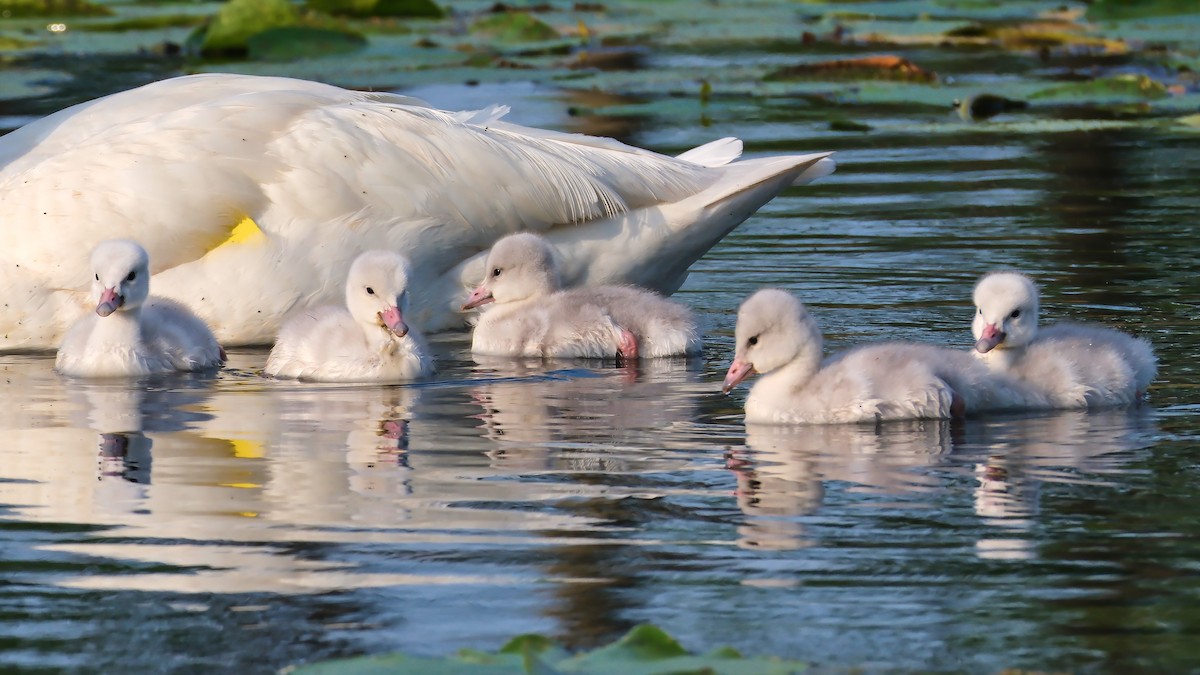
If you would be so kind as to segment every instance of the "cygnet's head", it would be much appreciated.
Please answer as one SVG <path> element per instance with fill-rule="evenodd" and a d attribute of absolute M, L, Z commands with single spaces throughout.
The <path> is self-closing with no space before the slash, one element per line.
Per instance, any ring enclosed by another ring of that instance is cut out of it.
<path fill-rule="evenodd" d="M 493 246 L 487 257 L 485 279 L 470 295 L 461 309 L 466 310 L 493 302 L 500 304 L 548 295 L 562 288 L 553 249 L 542 237 L 531 233 L 518 233 L 500 239 Z"/>
<path fill-rule="evenodd" d="M 406 336 L 409 328 L 403 317 L 408 310 L 409 295 L 407 290 L 410 274 L 410 263 L 404 256 L 387 250 L 373 250 L 362 253 L 353 263 L 348 274 L 346 286 L 346 303 L 351 316 L 367 329 L 377 327 L 385 329 L 400 337 Z"/>
<path fill-rule="evenodd" d="M 134 241 L 120 239 L 101 242 L 92 250 L 91 263 L 93 273 L 92 292 L 97 301 L 96 313 L 103 318 L 118 310 L 128 311 L 140 307 L 149 295 L 149 258 L 144 248 Z"/>
<path fill-rule="evenodd" d="M 993 272 L 984 276 L 976 285 L 973 296 L 976 311 L 973 322 L 973 334 L 976 340 L 975 348 L 980 353 L 986 353 L 995 348 L 1019 348 L 1028 344 L 1036 336 L 1039 312 L 1039 293 L 1037 287 L 1029 277 L 1015 272 Z"/>
<path fill-rule="evenodd" d="M 756 292 L 742 303 L 739 309 L 735 331 L 736 347 L 735 358 L 724 381 L 723 389 L 726 393 L 753 373 L 767 373 L 782 367 L 803 357 L 818 369 L 823 348 L 823 340 L 818 326 L 805 307 L 796 297 L 781 289 L 763 289 Z"/>

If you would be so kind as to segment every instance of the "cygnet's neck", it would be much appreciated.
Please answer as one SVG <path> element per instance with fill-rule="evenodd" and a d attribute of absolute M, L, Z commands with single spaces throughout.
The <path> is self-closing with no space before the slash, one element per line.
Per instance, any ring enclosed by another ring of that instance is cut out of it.
<path fill-rule="evenodd" d="M 822 354 L 820 348 L 804 350 L 784 366 L 760 376 L 753 388 L 753 394 L 766 400 L 781 400 L 803 389 L 820 369 Z"/>
<path fill-rule="evenodd" d="M 106 317 L 99 317 L 94 326 L 88 347 L 93 351 L 109 348 L 140 348 L 142 344 L 142 338 L 140 322 L 141 306 L 117 311 Z"/>
<path fill-rule="evenodd" d="M 363 330 L 365 340 L 369 351 L 373 352 L 385 357 L 390 357 L 402 353 L 412 351 L 412 331 L 403 337 L 398 336 L 393 332 L 385 327 L 374 324 L 359 323 Z"/>
<path fill-rule="evenodd" d="M 982 360 L 992 371 L 999 372 L 1003 372 L 1014 368 L 1018 363 L 1025 352 L 1025 346 L 1010 348 L 995 348 L 985 353 L 974 351 L 975 356 Z"/>

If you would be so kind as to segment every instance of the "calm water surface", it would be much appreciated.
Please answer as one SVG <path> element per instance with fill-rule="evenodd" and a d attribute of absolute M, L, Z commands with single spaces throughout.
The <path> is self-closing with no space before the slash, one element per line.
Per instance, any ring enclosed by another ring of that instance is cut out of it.
<path fill-rule="evenodd" d="M 1118 672 L 1193 671 L 1200 663 L 1200 478 L 1195 355 L 1197 351 L 1200 135 L 1124 129 L 1006 133 L 997 125 L 969 126 L 940 113 L 880 109 L 871 134 L 838 134 L 785 101 L 755 103 L 736 124 L 647 118 L 589 120 L 564 117 L 566 100 L 531 86 L 526 121 L 571 128 L 594 123 L 637 144 L 672 152 L 727 134 L 746 137 L 750 153 L 838 149 L 840 171 L 818 185 L 788 190 L 701 260 L 678 297 L 702 314 L 712 334 L 702 358 L 624 368 L 595 363 L 474 362 L 461 335 L 436 341 L 441 370 L 433 381 L 404 387 L 311 386 L 263 380 L 264 350 L 233 350 L 229 368 L 217 376 L 89 384 L 56 377 L 51 356 L 0 356 L 4 404 L 0 415 L 0 669 L 155 672 L 264 672 L 319 658 L 394 650 L 439 656 L 466 646 L 492 649 L 515 634 L 538 630 L 581 648 L 609 641 L 637 623 L 654 621 L 696 651 L 718 644 L 806 660 L 836 672 L 850 668 L 987 672 L 1008 668 Z M 765 284 L 789 287 L 814 307 L 832 350 L 869 340 L 906 338 L 969 347 L 970 289 L 976 276 L 994 267 L 1018 267 L 1043 282 L 1045 318 L 1101 321 L 1152 339 L 1163 363 L 1148 405 L 1133 410 L 996 417 L 968 421 L 810 428 L 746 427 L 739 416 L 744 390 L 723 398 L 718 385 L 731 357 L 734 314 L 740 299 Z M 419 92 L 446 106 L 480 91 L 451 88 Z"/>

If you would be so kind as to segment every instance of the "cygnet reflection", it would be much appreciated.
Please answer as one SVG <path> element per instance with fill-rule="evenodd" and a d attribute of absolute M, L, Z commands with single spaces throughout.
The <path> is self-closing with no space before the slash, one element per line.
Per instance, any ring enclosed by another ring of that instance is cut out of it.
<path fill-rule="evenodd" d="M 622 472 L 635 469 L 629 462 L 654 462 L 655 457 L 632 458 L 621 450 L 653 443 L 661 447 L 671 447 L 670 429 L 687 425 L 695 416 L 696 401 L 701 394 L 696 367 L 681 359 L 653 359 L 612 370 L 561 369 L 548 371 L 544 362 L 476 356 L 478 375 L 489 378 L 473 387 L 469 393 L 482 410 L 477 416 L 486 437 L 495 443 L 488 453 L 495 466 L 514 471 L 591 471 Z"/>
<path fill-rule="evenodd" d="M 890 494 L 910 493 L 929 489 L 929 480 L 916 470 L 933 465 L 952 449 L 951 423 L 941 420 L 921 420 L 880 425 L 817 425 L 799 426 L 746 424 L 747 450 L 730 452 L 726 466 L 735 473 L 738 485 L 736 498 L 746 520 L 739 527 L 739 545 L 749 548 L 791 549 L 806 545 L 801 517 L 816 512 L 824 499 L 827 482 L 838 481 L 850 484 L 850 490 Z"/>
<path fill-rule="evenodd" d="M 985 524 L 1008 532 L 1011 536 L 987 536 L 980 539 L 976 547 L 980 556 L 995 559 L 1026 559 L 1034 556 L 1031 542 L 1020 534 L 1033 527 L 1039 515 L 1041 496 L 1047 484 L 1064 483 L 1095 485 L 1097 489 L 1104 489 L 1104 474 L 1121 471 L 1131 458 L 1130 452 L 1150 445 L 1154 425 L 1148 409 L 1135 408 L 1098 411 L 1066 411 L 1017 419 L 1002 419 L 968 427 L 964 436 L 963 453 L 977 453 L 979 459 L 974 462 L 974 508 Z"/>

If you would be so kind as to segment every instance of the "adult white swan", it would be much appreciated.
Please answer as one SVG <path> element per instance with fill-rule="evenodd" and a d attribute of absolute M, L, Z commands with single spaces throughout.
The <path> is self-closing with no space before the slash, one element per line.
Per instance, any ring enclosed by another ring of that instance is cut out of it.
<path fill-rule="evenodd" d="M 671 293 L 683 283 L 689 266 L 732 229 L 789 185 L 806 183 L 834 170 L 827 153 L 734 160 L 741 154 L 740 140 L 722 139 L 672 158 L 600 138 L 520 127 L 500 120 L 506 108 L 458 113 L 439 111 L 398 95 L 353 92 L 318 83 L 282 78 L 210 74 L 170 79 L 68 108 L 0 138 L 0 352 L 54 347 L 68 322 L 86 310 L 87 252 L 101 240 L 119 237 L 138 239 L 151 255 L 156 293 L 187 302 L 226 344 L 269 343 L 284 316 L 301 308 L 337 301 L 350 263 L 363 251 L 381 247 L 406 254 L 414 263 L 413 323 L 429 331 L 462 325 L 458 309 L 471 285 L 483 277 L 482 254 L 500 236 L 521 230 L 541 231 L 560 251 L 565 284 L 632 283 Z"/>

